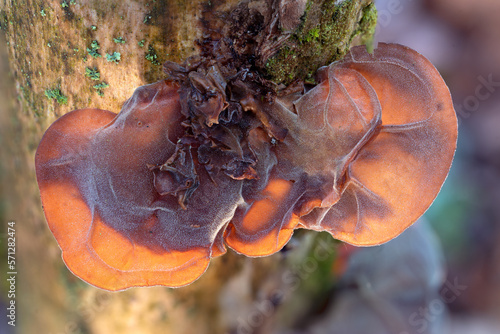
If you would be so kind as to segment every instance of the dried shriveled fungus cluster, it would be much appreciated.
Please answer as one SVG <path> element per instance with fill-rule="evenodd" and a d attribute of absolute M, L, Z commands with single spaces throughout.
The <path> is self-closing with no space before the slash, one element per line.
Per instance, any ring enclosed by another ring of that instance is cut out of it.
<path fill-rule="evenodd" d="M 166 64 L 167 80 L 138 88 L 118 115 L 108 111 L 93 109 L 76 110 L 58 119 L 46 132 L 36 153 L 36 171 L 46 219 L 63 252 L 64 261 L 73 273 L 94 285 L 111 291 L 136 286 L 164 285 L 174 287 L 191 283 L 205 271 L 211 258 L 223 254 L 226 246 L 248 256 L 264 256 L 280 251 L 298 227 L 327 232 L 336 238 L 355 245 L 376 245 L 394 238 L 420 217 L 435 198 L 448 172 L 456 145 L 457 123 L 449 91 L 440 75 L 430 62 L 413 50 L 395 44 L 380 44 L 373 54 L 368 54 L 364 47 L 354 47 L 344 60 L 319 69 L 315 87 L 296 84 L 280 90 L 248 69 L 235 69 L 215 61 L 191 60 L 188 65 Z"/>

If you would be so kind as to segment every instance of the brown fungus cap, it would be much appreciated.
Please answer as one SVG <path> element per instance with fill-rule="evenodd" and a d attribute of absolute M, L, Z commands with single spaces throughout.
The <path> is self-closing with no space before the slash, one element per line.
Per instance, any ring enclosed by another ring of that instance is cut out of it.
<path fill-rule="evenodd" d="M 174 198 L 162 198 L 155 189 L 155 174 L 149 166 L 162 164 L 174 153 L 176 145 L 169 138 L 176 137 L 181 117 L 177 87 L 162 82 L 138 88 L 118 115 L 106 111 L 89 109 L 74 111 L 62 117 L 51 126 L 41 141 L 36 157 L 37 178 L 47 221 L 63 252 L 63 257 L 68 268 L 76 275 L 95 286 L 110 290 L 118 290 L 134 286 L 164 285 L 171 286 L 181 286 L 192 282 L 206 270 L 212 253 L 220 254 L 223 247 L 215 242 L 220 226 L 211 225 L 215 217 L 218 225 L 224 225 L 230 218 L 241 184 L 229 179 L 219 181 L 219 187 L 213 187 L 208 178 L 202 178 L 192 198 L 193 204 L 189 210 L 183 210 Z M 221 204 L 206 202 L 207 192 L 219 199 Z M 159 171 L 158 175 L 176 173 Z M 179 180 L 185 183 L 190 180 Z"/>
<path fill-rule="evenodd" d="M 383 243 L 399 235 L 424 213 L 436 197 L 448 173 L 455 152 L 457 136 L 457 121 L 449 90 L 435 67 L 421 55 L 405 46 L 380 43 L 374 54 L 368 54 L 364 46 L 354 47 L 344 59 L 318 70 L 318 84 L 287 107 L 277 99 L 273 106 L 260 105 L 273 118 L 281 120 L 288 131 L 286 138 L 273 149 L 279 161 L 269 175 L 269 183 L 257 196 L 261 198 L 244 210 L 238 209 L 227 231 L 226 241 L 229 246 L 244 254 L 255 256 L 267 255 L 282 248 L 291 236 L 294 228 L 300 227 L 320 231 L 328 231 L 334 238 L 359 246 L 369 246 Z"/>
<path fill-rule="evenodd" d="M 119 290 L 135 286 L 164 285 L 174 287 L 188 284 L 200 277 L 212 258 L 225 252 L 225 243 L 236 251 L 249 256 L 265 256 L 280 250 L 289 241 L 295 227 L 329 232 L 336 238 L 355 245 L 376 245 L 394 238 L 420 217 L 434 200 L 448 172 L 456 146 L 457 123 L 449 91 L 436 69 L 423 56 L 401 45 L 380 44 L 373 54 L 368 54 L 364 47 L 356 47 L 341 61 L 320 69 L 316 86 L 311 89 L 289 89 L 271 99 L 263 80 L 248 71 L 231 72 L 213 62 L 204 67 L 202 60 L 193 68 L 168 63 L 169 80 L 138 88 L 117 115 L 107 111 L 92 109 L 76 110 L 58 119 L 46 132 L 36 153 L 36 172 L 45 214 L 50 228 L 63 252 L 63 260 L 73 273 L 93 285 L 110 290 Z"/>
<path fill-rule="evenodd" d="M 320 70 L 320 74 L 329 78 L 333 77 L 342 82 L 357 108 L 353 108 L 354 114 L 366 100 L 359 100 L 356 91 L 352 94 L 344 83 L 353 80 L 339 78 L 338 71 L 357 71 L 374 90 L 381 108 L 381 121 L 375 128 L 371 137 L 358 150 L 346 169 L 341 198 L 330 208 L 318 208 L 302 218 L 301 222 L 304 227 L 328 231 L 336 238 L 355 245 L 368 246 L 383 243 L 399 235 L 425 212 L 437 195 L 448 173 L 455 152 L 457 137 L 457 121 L 449 90 L 435 67 L 425 58 L 415 51 L 401 45 L 381 43 L 373 54 L 368 54 L 364 47 L 353 48 L 343 61 L 331 65 Z M 361 125 L 369 123 L 367 117 L 359 117 L 357 122 Z"/>

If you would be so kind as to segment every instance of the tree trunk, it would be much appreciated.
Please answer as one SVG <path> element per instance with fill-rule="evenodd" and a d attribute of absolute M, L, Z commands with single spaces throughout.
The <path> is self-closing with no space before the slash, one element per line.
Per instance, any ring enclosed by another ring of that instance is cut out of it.
<path fill-rule="evenodd" d="M 293 237 L 302 242 L 297 248 L 265 258 L 250 259 L 229 250 L 227 254 L 213 260 L 208 270 L 199 280 L 187 287 L 175 289 L 161 287 L 132 289 L 118 293 L 109 293 L 87 285 L 71 274 L 63 264 L 57 244 L 47 228 L 38 195 L 34 170 L 34 153 L 43 132 L 56 118 L 72 110 L 87 107 L 118 111 L 137 86 L 163 79 L 162 64 L 167 60 L 179 62 L 199 52 L 196 41 L 206 37 L 210 29 L 221 28 L 221 23 L 238 4 L 238 0 L 187 1 L 181 0 L 2 0 L 0 18 L 6 41 L 6 51 L 2 50 L 3 67 L 0 99 L 7 102 L 0 111 L 2 152 L 0 165 L 2 192 L 0 212 L 2 224 L 12 221 L 16 222 L 17 258 L 17 328 L 20 333 L 274 333 L 278 327 L 290 328 L 313 311 L 314 302 L 333 285 L 331 266 L 334 256 L 334 243 L 328 235 L 302 232 Z M 342 57 L 352 44 L 370 42 L 377 14 L 371 0 L 347 1 L 318 0 L 302 1 L 280 1 L 261 0 L 244 2 L 264 16 L 266 29 L 260 32 L 260 57 L 256 65 L 268 79 L 286 84 L 296 79 L 311 81 L 317 68 Z M 316 248 L 326 243 L 332 247 L 327 259 L 315 260 L 315 269 L 309 273 L 307 264 Z"/>

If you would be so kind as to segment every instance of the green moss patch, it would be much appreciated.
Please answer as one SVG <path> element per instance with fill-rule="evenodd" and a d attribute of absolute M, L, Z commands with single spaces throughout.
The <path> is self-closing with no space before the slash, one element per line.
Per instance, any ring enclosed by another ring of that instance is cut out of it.
<path fill-rule="evenodd" d="M 100 49 L 100 47 L 99 43 L 95 40 L 93 42 L 92 40 L 90 47 L 87 47 L 87 51 L 91 57 L 92 56 L 94 58 L 98 58 L 102 57 L 98 50 Z"/>
<path fill-rule="evenodd" d="M 277 54 L 269 59 L 264 67 L 268 78 L 276 82 L 287 84 L 296 79 L 300 79 L 313 82 L 313 77 L 318 68 L 340 59 L 347 53 L 354 38 L 358 37 L 363 41 L 369 41 L 373 35 L 377 17 L 375 7 L 371 1 L 348 0 L 336 5 L 334 1 L 324 0 L 310 0 L 307 4 L 306 10 L 299 27 L 284 44 Z"/>
<path fill-rule="evenodd" d="M 62 104 L 66 104 L 68 101 L 68 97 L 63 94 L 59 88 L 56 88 L 52 89 L 48 89 L 44 91 L 45 95 L 48 99 L 52 99 L 56 101 L 57 103 Z"/>
<path fill-rule="evenodd" d="M 85 75 L 92 80 L 98 81 L 99 79 L 100 81 L 100 73 L 96 67 L 92 68 L 88 67 L 85 70 Z"/>
<path fill-rule="evenodd" d="M 121 59 L 121 54 L 118 52 L 114 52 L 111 54 L 106 53 L 106 60 L 109 62 L 113 62 L 118 63 Z"/>
<path fill-rule="evenodd" d="M 95 85 L 92 87 L 96 90 L 98 95 L 100 96 L 104 96 L 104 89 L 109 87 L 109 84 L 105 83 L 106 82 L 102 82 L 100 83 Z"/>
<path fill-rule="evenodd" d="M 122 37 L 116 37 L 118 38 L 113 38 L 113 41 L 118 44 L 125 44 L 126 42 L 124 38 Z"/>

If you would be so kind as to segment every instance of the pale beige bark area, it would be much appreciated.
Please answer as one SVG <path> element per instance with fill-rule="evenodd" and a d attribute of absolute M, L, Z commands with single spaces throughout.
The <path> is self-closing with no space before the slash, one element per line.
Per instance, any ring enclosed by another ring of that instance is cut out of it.
<path fill-rule="evenodd" d="M 160 287 L 133 289 L 118 293 L 109 293 L 85 284 L 69 272 L 62 262 L 59 248 L 46 225 L 38 195 L 34 170 L 34 152 L 45 129 L 58 117 L 72 110 L 87 107 L 106 109 L 117 112 L 136 87 L 162 78 L 162 63 L 167 60 L 180 61 L 195 53 L 194 41 L 201 36 L 201 27 L 198 22 L 203 10 L 216 5 L 219 11 L 236 4 L 239 0 L 195 1 L 138 0 L 132 1 L 110 0 L 67 1 L 51 0 L 1 0 L 1 28 L 6 32 L 6 50 L 2 50 L 2 58 L 10 57 L 8 67 L 3 66 L 1 99 L 9 102 L 0 110 L 2 199 L 5 207 L 0 212 L 3 224 L 9 220 L 15 221 L 17 230 L 18 308 L 17 331 L 22 333 L 220 333 L 237 328 L 239 315 L 245 317 L 256 309 L 252 303 L 280 285 L 281 275 L 287 264 L 281 254 L 259 259 L 248 259 L 232 252 L 213 260 L 207 272 L 196 283 L 178 290 Z M 47 89 L 59 89 L 68 100 L 64 105 L 44 96 Z M 277 312 L 265 316 L 265 324 L 252 327 L 255 332 L 267 333 Z M 93 58 L 87 50 L 95 39 L 99 44 L 101 58 Z M 87 67 L 99 69 L 100 80 L 94 81 L 84 75 Z M 120 52 L 119 63 L 108 62 L 105 55 Z M 93 86 L 100 82 L 108 84 L 101 97 Z M 123 37 L 125 43 L 115 43 L 113 38 Z M 307 246 L 296 257 L 306 256 Z M 293 313 L 282 318 L 293 322 Z"/>
<path fill-rule="evenodd" d="M 119 111 L 122 104 L 138 86 L 158 80 L 162 77 L 162 63 L 166 60 L 181 61 L 195 52 L 194 40 L 200 37 L 201 32 L 195 18 L 201 16 L 201 1 L 120 1 L 116 0 L 102 1 L 77 1 L 73 4 L 68 0 L 64 8 L 59 1 L 37 1 L 27 0 L 13 2 L 4 8 L 7 15 L 8 46 L 10 55 L 15 60 L 11 64 L 11 68 L 20 86 L 22 97 L 37 116 L 53 117 L 84 106 Z M 44 97 L 44 90 L 59 87 L 68 100 L 67 104 L 62 105 Z M 97 68 L 101 75 L 101 80 L 93 81 L 85 76 L 86 67 Z M 100 97 L 92 86 L 101 81 L 109 83 L 109 88 L 104 89 L 104 96 Z M 100 47 L 97 51 L 101 56 L 97 58 L 92 57 L 87 50 L 93 41 L 97 41 Z M 121 58 L 118 63 L 106 61 L 106 54 L 112 54 L 119 51 Z M 148 53 L 158 56 L 152 61 L 145 58 Z M 124 38 L 125 43 L 115 43 L 114 38 Z"/>

